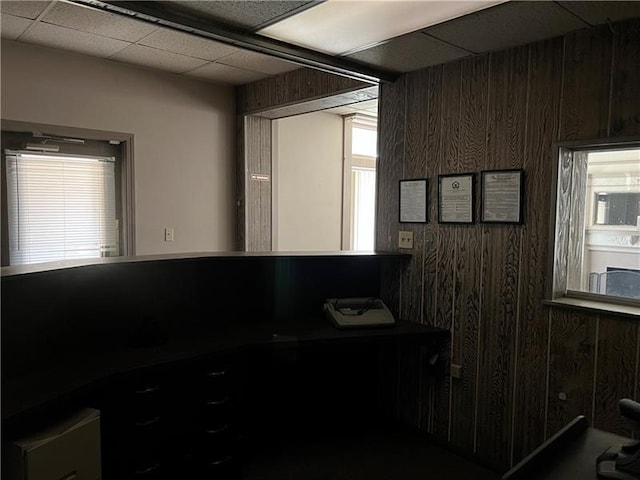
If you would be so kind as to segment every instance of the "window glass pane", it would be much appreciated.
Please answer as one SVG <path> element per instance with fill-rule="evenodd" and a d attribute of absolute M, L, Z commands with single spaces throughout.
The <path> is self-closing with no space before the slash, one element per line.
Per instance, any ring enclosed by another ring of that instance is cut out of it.
<path fill-rule="evenodd" d="M 574 152 L 573 185 L 584 185 L 582 192 L 573 192 L 573 200 L 569 254 L 568 289 L 628 298 L 640 298 L 640 149 L 613 149 L 605 151 L 592 151 L 586 150 Z M 580 166 L 586 161 L 586 169 Z M 586 174 L 586 178 L 579 177 Z"/>
<path fill-rule="evenodd" d="M 375 156 L 377 155 L 377 134 L 376 130 L 372 129 L 353 127 L 352 132 L 352 154 L 356 155 Z"/>
<path fill-rule="evenodd" d="M 353 231 L 353 250 L 361 250 L 370 251 L 374 249 L 375 218 L 375 195 L 376 173 L 374 169 L 353 168 L 353 174 L 355 178 L 354 185 L 354 208 Z"/>
<path fill-rule="evenodd" d="M 115 205 L 115 175 L 113 162 L 97 158 L 27 154 L 7 155 L 7 193 L 10 263 L 16 265 L 69 259 L 96 258 L 104 256 L 117 255 L 117 235 Z"/>

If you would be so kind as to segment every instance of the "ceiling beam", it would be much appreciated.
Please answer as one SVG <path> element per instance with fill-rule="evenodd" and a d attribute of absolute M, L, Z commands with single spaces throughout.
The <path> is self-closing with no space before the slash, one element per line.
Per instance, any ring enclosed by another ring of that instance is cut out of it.
<path fill-rule="evenodd" d="M 133 18 L 191 34 L 207 38 L 243 49 L 265 54 L 293 62 L 302 66 L 312 68 L 374 84 L 381 82 L 394 82 L 400 75 L 387 70 L 375 69 L 354 61 L 341 57 L 336 57 L 309 49 L 270 38 L 221 23 L 203 19 L 171 8 L 162 2 L 136 1 L 66 0 L 72 3 L 87 6 Z"/>

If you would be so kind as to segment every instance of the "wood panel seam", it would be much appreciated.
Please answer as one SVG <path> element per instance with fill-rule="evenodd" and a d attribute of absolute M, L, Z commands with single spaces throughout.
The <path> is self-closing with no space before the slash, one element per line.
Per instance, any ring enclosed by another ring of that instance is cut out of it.
<path fill-rule="evenodd" d="M 484 276 L 480 273 L 479 278 L 480 285 L 479 286 L 479 304 L 478 309 L 479 313 L 478 322 L 476 364 L 476 380 L 474 400 L 474 423 L 473 446 L 473 453 L 477 452 L 478 419 L 479 387 L 481 348 L 483 317 L 482 313 L 483 309 L 483 282 Z M 485 140 L 485 152 L 488 152 L 488 137 L 490 113 L 491 91 L 491 58 L 494 54 L 490 53 L 487 59 L 487 98 Z M 481 231 L 481 243 L 480 247 L 481 253 L 480 264 L 482 270 L 484 263 L 484 251 L 485 237 L 484 233 L 487 227 L 480 227 Z"/>
<path fill-rule="evenodd" d="M 548 308 L 548 318 L 547 353 L 546 382 L 545 395 L 545 404 L 544 423 L 543 438 L 546 442 L 548 434 L 548 418 L 550 387 L 550 377 L 551 355 L 551 340 L 552 318 L 552 312 L 551 308 Z"/>
<path fill-rule="evenodd" d="M 591 421 L 591 425 L 595 425 L 596 405 L 597 377 L 598 360 L 599 350 L 599 341 L 600 319 L 600 314 L 596 318 L 595 350 L 594 355 L 593 387 L 592 392 L 592 404 Z"/>
<path fill-rule="evenodd" d="M 618 33 L 618 29 L 613 29 L 613 35 L 611 35 L 611 57 L 609 77 L 609 94 L 608 103 L 607 126 L 607 137 L 611 137 L 612 115 L 613 95 L 614 85 L 613 83 L 614 79 L 614 74 L 616 46 L 616 42 Z"/>
<path fill-rule="evenodd" d="M 518 359 L 521 316 L 521 312 L 522 276 L 522 262 L 524 241 L 523 240 L 523 228 L 520 231 L 520 243 L 518 263 L 517 295 L 518 297 L 516 309 L 516 323 L 514 335 L 514 356 L 513 379 L 512 409 L 511 422 L 510 457 L 509 466 L 512 467 L 514 463 L 516 412 L 517 380 L 517 375 L 519 364 Z M 527 144 L 529 112 L 529 106 L 531 82 L 531 46 L 528 47 L 527 70 L 527 90 L 524 116 L 525 120 L 523 150 L 523 159 L 527 159 Z"/>
<path fill-rule="evenodd" d="M 633 394 L 635 400 L 640 400 L 637 396 L 640 396 L 640 385 L 637 384 L 640 380 L 638 376 L 640 369 L 640 327 L 636 328 L 638 332 L 636 340 L 636 366 L 635 383 L 634 381 L 635 388 Z"/>

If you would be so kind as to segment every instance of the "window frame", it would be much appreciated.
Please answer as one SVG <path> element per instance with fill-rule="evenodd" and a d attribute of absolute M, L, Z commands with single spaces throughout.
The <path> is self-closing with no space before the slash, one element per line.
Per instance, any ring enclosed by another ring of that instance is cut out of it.
<path fill-rule="evenodd" d="M 584 235 L 585 205 L 580 206 L 573 202 L 574 195 L 569 194 L 573 191 L 574 173 L 574 152 L 587 150 L 592 151 L 631 148 L 640 148 L 640 137 L 616 138 L 560 142 L 554 144 L 552 149 L 554 165 L 551 194 L 548 269 L 545 303 L 558 305 L 571 306 L 589 310 L 606 311 L 610 313 L 618 313 L 640 318 L 640 300 L 631 298 L 618 297 L 602 294 L 568 289 L 568 283 L 570 263 L 576 261 L 579 248 L 570 249 L 570 230 L 574 224 L 568 220 L 576 215 L 580 216 L 582 234 Z"/>
<path fill-rule="evenodd" d="M 134 256 L 136 252 L 135 231 L 135 196 L 134 187 L 135 183 L 134 172 L 134 135 L 128 133 L 107 131 L 20 121 L 6 119 L 2 119 L 0 123 L 0 130 L 7 131 L 28 133 L 35 132 L 41 132 L 48 135 L 69 138 L 81 138 L 87 140 L 120 142 L 122 155 L 116 165 L 116 172 L 119 182 L 119 194 L 117 189 L 117 195 L 116 202 L 120 202 L 121 219 L 119 219 L 119 228 L 121 232 L 121 256 Z M 8 217 L 6 210 L 7 206 L 6 191 L 6 174 L 2 168 L 2 206 L 3 210 L 2 239 L 3 245 L 8 245 L 8 234 L 5 222 Z M 6 249 L 2 248 L 3 260 L 8 264 L 8 257 L 4 259 Z M 8 256 L 8 247 L 6 252 Z"/>
<path fill-rule="evenodd" d="M 353 205 L 354 178 L 352 174 L 353 168 L 373 169 L 377 173 L 378 154 L 374 157 L 358 154 L 353 154 L 352 149 L 352 130 L 354 127 L 373 130 L 378 134 L 378 122 L 376 117 L 360 114 L 343 115 L 343 187 L 342 210 L 342 231 L 341 250 L 353 250 L 354 234 L 352 227 L 354 216 Z"/>

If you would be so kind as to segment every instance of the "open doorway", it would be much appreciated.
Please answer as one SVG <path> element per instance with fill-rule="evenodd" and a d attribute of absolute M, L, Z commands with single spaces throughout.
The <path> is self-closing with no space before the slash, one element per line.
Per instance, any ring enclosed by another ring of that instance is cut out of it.
<path fill-rule="evenodd" d="M 345 106 L 273 120 L 272 127 L 272 250 L 277 251 L 330 251 L 347 250 L 370 251 L 374 250 L 376 165 L 377 159 L 377 98 Z"/>

